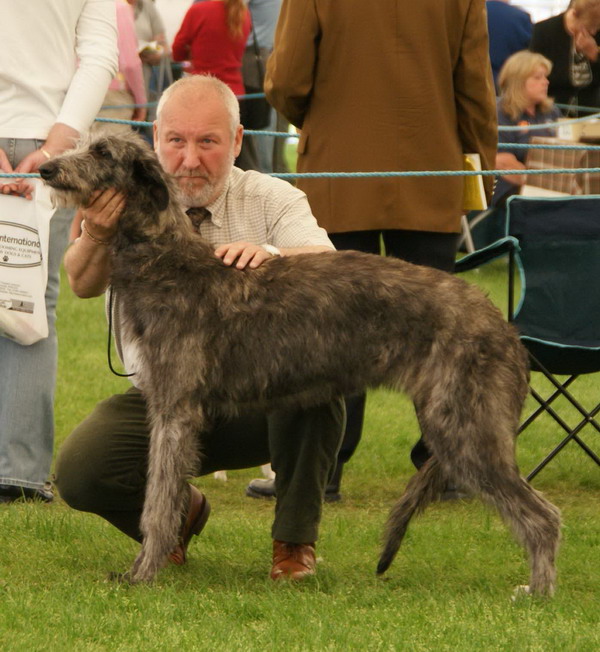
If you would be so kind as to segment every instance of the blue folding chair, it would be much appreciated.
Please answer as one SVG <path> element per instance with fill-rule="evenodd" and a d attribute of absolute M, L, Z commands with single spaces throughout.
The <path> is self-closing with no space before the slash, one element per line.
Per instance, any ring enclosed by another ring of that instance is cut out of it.
<path fill-rule="evenodd" d="M 546 399 L 531 386 L 529 390 L 540 406 L 520 425 L 519 434 L 543 413 L 549 414 L 565 432 L 565 436 L 526 477 L 531 480 L 572 440 L 600 467 L 600 458 L 579 435 L 588 423 L 599 434 L 600 426 L 595 417 L 600 411 L 600 403 L 587 410 L 573 394 L 572 386 L 579 375 L 600 372 L 600 196 L 552 198 L 534 198 L 514 196 L 507 203 L 506 237 L 481 251 L 473 253 L 457 262 L 457 272 L 478 266 L 501 253 L 509 252 L 509 319 L 517 327 L 522 342 L 530 354 L 532 372 L 541 372 L 555 388 Z M 563 396 L 579 415 L 578 422 L 571 426 L 558 411 L 554 401 Z M 520 295 L 517 302 L 514 295 L 514 276 L 517 271 L 520 278 Z"/>

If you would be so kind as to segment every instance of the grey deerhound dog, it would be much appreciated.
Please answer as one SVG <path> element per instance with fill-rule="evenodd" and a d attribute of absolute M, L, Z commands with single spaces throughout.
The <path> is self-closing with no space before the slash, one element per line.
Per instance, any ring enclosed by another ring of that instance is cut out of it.
<path fill-rule="evenodd" d="M 39 170 L 61 204 L 87 205 L 92 191 L 115 187 L 127 197 L 113 248 L 112 286 L 120 303 L 124 336 L 137 342 L 142 367 L 136 370 L 147 399 L 151 433 L 146 499 L 141 522 L 144 543 L 128 575 L 131 582 L 152 580 L 176 544 L 186 492 L 186 480 L 196 466 L 196 438 L 213 414 L 233 413 L 238 406 L 252 404 L 267 409 L 284 404 L 311 405 L 378 386 L 404 391 L 412 398 L 432 458 L 412 477 L 403 496 L 392 510 L 377 571 L 383 574 L 396 554 L 411 517 L 440 496 L 448 482 L 467 488 L 497 509 L 527 551 L 532 566 L 528 592 L 551 595 L 555 584 L 555 560 L 560 534 L 560 512 L 520 476 L 515 459 L 515 437 L 528 385 L 527 357 L 514 330 L 479 289 L 451 275 L 398 260 L 350 251 L 274 258 L 254 270 L 227 267 L 196 232 L 176 200 L 175 188 L 148 147 L 137 136 L 103 136 L 44 164 Z"/>

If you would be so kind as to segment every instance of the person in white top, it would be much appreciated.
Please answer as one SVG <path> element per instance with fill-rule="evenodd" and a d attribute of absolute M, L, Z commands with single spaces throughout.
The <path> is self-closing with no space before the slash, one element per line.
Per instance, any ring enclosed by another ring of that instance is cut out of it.
<path fill-rule="evenodd" d="M 117 70 L 117 38 L 114 0 L 28 0 L 22 3 L 0 0 L 0 41 L 0 170 L 5 173 L 33 173 L 46 160 L 72 147 L 81 135 L 87 131 L 98 112 L 110 82 Z M 67 241 L 72 211 L 58 210 L 51 219 L 46 304 L 50 333 L 48 338 L 26 347 L 0 337 L 0 356 L 3 372 L 0 378 L 0 502 L 10 502 L 21 497 L 49 502 L 53 499 L 52 486 L 47 482 L 52 458 L 54 433 L 53 405 L 57 355 L 56 335 L 54 325 L 59 283 L 59 265 Z M 24 180 L 0 179 L 2 193 L 31 197 L 31 184 Z"/>

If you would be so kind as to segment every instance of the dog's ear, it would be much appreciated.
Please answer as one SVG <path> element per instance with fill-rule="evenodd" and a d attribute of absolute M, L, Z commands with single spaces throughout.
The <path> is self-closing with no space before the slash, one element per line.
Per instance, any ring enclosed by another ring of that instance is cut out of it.
<path fill-rule="evenodd" d="M 160 211 L 166 210 L 169 204 L 169 190 L 164 178 L 164 174 L 158 160 L 152 156 L 144 156 L 135 159 L 133 166 L 133 171 L 134 181 L 138 183 L 149 192 L 153 202 Z"/>

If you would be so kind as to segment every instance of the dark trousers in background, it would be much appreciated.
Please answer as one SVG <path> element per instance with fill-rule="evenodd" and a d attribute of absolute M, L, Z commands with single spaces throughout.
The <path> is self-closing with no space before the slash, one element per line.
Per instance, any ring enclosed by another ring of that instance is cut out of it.
<path fill-rule="evenodd" d="M 268 130 L 272 108 L 263 96 L 258 98 L 242 98 L 240 101 L 240 121 L 245 129 L 258 130 Z M 235 162 L 235 166 L 243 170 L 254 170 L 261 171 L 254 136 L 245 134 L 243 138 L 241 151 Z M 245 94 L 250 95 L 260 94 L 264 95 L 262 85 L 250 85 L 245 81 Z M 249 53 L 252 60 L 254 60 L 254 53 Z M 250 65 L 255 74 L 254 65 Z"/>
<path fill-rule="evenodd" d="M 427 266 L 451 273 L 453 272 L 460 234 L 401 230 L 372 230 L 328 234 L 337 250 L 346 250 L 351 249 L 373 254 L 383 253 L 388 256 L 396 257 L 414 264 Z M 341 471 L 341 466 L 349 460 L 356 449 L 361 438 L 365 412 L 366 394 L 346 398 L 347 423 L 338 458 L 338 476 Z M 421 436 L 411 451 L 411 459 L 416 468 L 420 468 L 431 455 Z"/>

